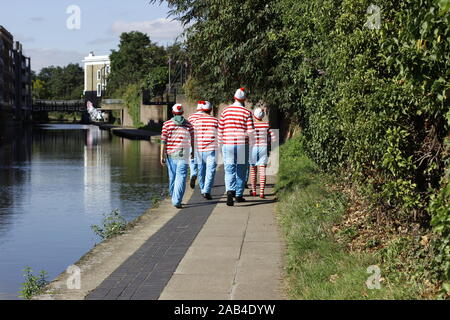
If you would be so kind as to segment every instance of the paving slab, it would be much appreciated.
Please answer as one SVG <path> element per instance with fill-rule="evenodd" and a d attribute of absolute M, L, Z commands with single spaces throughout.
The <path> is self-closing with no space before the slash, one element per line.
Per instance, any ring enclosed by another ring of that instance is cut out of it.
<path fill-rule="evenodd" d="M 187 275 L 175 273 L 167 285 L 164 290 L 170 293 L 174 292 L 197 293 L 223 293 L 230 294 L 233 284 L 234 274 L 228 274 L 219 275 L 215 274 L 205 275 L 193 274 Z"/>
<path fill-rule="evenodd" d="M 249 198 L 249 202 L 237 204 L 233 207 L 228 207 L 222 202 L 217 205 L 210 216 L 160 296 L 163 300 L 207 300 L 211 299 L 264 300 L 284 299 L 282 284 L 283 272 L 282 266 L 283 246 L 276 218 L 273 198 L 269 197 L 266 201 L 256 200 Z M 214 274 L 214 269 L 216 278 L 211 278 L 209 274 Z M 272 193 L 269 187 L 268 193 Z"/>
<path fill-rule="evenodd" d="M 229 300 L 230 298 L 229 294 L 227 293 L 209 293 L 187 292 L 172 292 L 164 291 L 159 298 L 159 300 L 198 300 L 202 301 L 215 300 Z"/>
<path fill-rule="evenodd" d="M 194 258 L 185 256 L 179 265 L 176 271 L 177 274 L 200 274 L 233 275 L 235 274 L 236 263 L 237 259 L 227 257 L 223 258 L 217 257 L 219 258 L 212 259 L 208 257 Z"/>
<path fill-rule="evenodd" d="M 223 258 L 239 259 L 240 255 L 241 247 L 239 246 L 219 246 L 215 247 L 208 244 L 204 244 L 206 245 L 201 245 L 193 246 L 188 250 L 185 256 L 187 258 L 198 258 L 207 257 L 212 260 L 214 259 Z"/>

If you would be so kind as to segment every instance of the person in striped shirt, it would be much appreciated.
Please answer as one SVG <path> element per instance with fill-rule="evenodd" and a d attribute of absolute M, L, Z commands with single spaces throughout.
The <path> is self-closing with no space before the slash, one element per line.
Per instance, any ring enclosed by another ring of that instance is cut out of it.
<path fill-rule="evenodd" d="M 163 124 L 161 139 L 161 145 L 160 162 L 164 167 L 167 163 L 169 178 L 169 192 L 172 198 L 172 204 L 177 208 L 182 209 L 182 199 L 185 193 L 187 172 L 189 157 L 192 159 L 194 155 L 192 151 L 194 147 L 194 127 L 183 116 L 184 111 L 181 104 L 175 104 L 172 109 L 174 117 Z"/>
<path fill-rule="evenodd" d="M 261 108 L 255 108 L 253 115 L 255 120 L 254 123 L 255 130 L 250 142 L 250 180 L 252 189 L 249 193 L 253 196 L 257 195 L 256 191 L 257 171 L 259 172 L 260 186 L 259 195 L 262 199 L 266 198 L 264 194 L 266 182 L 266 169 L 269 157 L 268 148 L 269 143 L 275 141 L 275 135 L 270 128 L 269 123 L 263 120 L 265 113 Z"/>
<path fill-rule="evenodd" d="M 190 170 L 190 186 L 193 190 L 195 187 L 195 185 L 198 174 L 198 164 L 195 158 L 191 159 L 189 164 Z M 198 117 L 205 115 L 202 109 L 204 101 L 199 101 L 197 107 L 197 112 L 193 114 L 188 117 L 188 120 L 193 126 Z"/>
<path fill-rule="evenodd" d="M 224 109 L 220 117 L 218 133 L 219 142 L 222 146 L 225 175 L 225 182 L 227 194 L 227 206 L 234 206 L 234 196 L 237 202 L 245 202 L 243 195 L 246 181 L 246 173 L 248 165 L 248 139 L 254 128 L 252 113 L 243 106 L 246 99 L 245 88 L 241 88 L 237 90 L 234 98 L 235 102 L 230 106 Z"/>
<path fill-rule="evenodd" d="M 217 134 L 219 123 L 218 119 L 212 116 L 211 113 L 213 109 L 211 103 L 207 101 L 200 101 L 199 103 L 202 107 L 203 114 L 196 119 L 194 123 L 196 159 L 198 166 L 198 181 L 203 197 L 208 200 L 212 200 L 211 193 L 216 172 L 217 164 L 216 157 L 218 145 L 217 144 Z"/>

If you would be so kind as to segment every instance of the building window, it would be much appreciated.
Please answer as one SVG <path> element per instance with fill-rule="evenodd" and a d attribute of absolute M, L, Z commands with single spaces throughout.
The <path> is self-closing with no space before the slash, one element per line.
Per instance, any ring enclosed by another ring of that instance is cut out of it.
<path fill-rule="evenodd" d="M 106 74 L 109 74 L 110 72 L 110 66 L 108 66 L 110 65 L 106 66 Z"/>
<path fill-rule="evenodd" d="M 101 70 L 98 70 L 97 73 L 97 80 L 101 80 Z"/>
<path fill-rule="evenodd" d="M 101 97 L 102 95 L 102 87 L 101 83 L 98 83 L 97 86 L 97 97 Z"/>

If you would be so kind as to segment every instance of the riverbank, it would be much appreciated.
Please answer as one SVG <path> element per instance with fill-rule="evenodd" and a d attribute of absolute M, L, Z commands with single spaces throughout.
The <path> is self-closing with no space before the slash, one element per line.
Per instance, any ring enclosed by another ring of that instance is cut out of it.
<path fill-rule="evenodd" d="M 94 125 L 97 125 L 101 130 L 108 131 L 119 137 L 126 138 L 132 140 L 138 140 L 157 141 L 161 134 L 160 132 L 138 129 L 131 127 L 124 127 L 115 125 L 98 123 L 94 123 Z"/>
<path fill-rule="evenodd" d="M 80 281 L 81 287 L 78 289 L 70 289 L 67 284 L 71 276 L 68 272 L 63 272 L 46 287 L 45 293 L 34 297 L 33 300 L 84 300 L 89 294 L 99 286 L 152 236 L 178 213 L 178 209 L 174 208 L 169 200 L 166 199 L 161 201 L 157 207 L 149 209 L 136 219 L 128 224 L 124 234 L 108 239 L 98 244 L 91 250 L 81 257 L 74 265 L 80 269 L 81 275 Z M 192 196 L 192 189 L 187 189 L 186 197 Z"/>
<path fill-rule="evenodd" d="M 81 289 L 69 290 L 66 285 L 70 275 L 63 273 L 47 287 L 46 293 L 34 299 L 71 300 L 127 300 L 184 299 L 192 300 L 239 299 L 283 299 L 284 293 L 282 280 L 283 274 L 283 247 L 275 215 L 273 185 L 268 186 L 267 199 L 249 198 L 247 203 L 237 204 L 232 208 L 226 206 L 223 177 L 218 179 L 212 193 L 214 201 L 205 201 L 198 190 L 188 188 L 185 196 L 186 204 L 182 210 L 175 210 L 168 199 L 163 201 L 159 207 L 148 211 L 134 222 L 124 234 L 103 242 L 98 245 L 76 263 L 81 271 Z M 274 182 L 274 177 L 270 177 L 269 182 Z M 223 176 L 222 170 L 217 176 Z"/>

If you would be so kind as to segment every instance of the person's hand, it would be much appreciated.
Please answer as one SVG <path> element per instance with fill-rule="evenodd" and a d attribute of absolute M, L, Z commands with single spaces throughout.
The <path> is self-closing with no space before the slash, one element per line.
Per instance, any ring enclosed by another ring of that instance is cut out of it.
<path fill-rule="evenodd" d="M 163 166 L 163 168 L 166 164 L 166 160 L 163 156 L 162 158 L 161 156 L 160 161 L 161 166 Z"/>
<path fill-rule="evenodd" d="M 191 158 L 193 161 L 194 157 L 194 152 L 191 152 Z"/>

